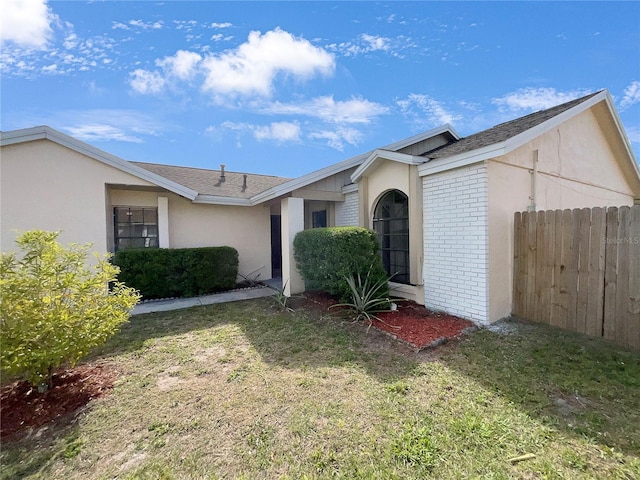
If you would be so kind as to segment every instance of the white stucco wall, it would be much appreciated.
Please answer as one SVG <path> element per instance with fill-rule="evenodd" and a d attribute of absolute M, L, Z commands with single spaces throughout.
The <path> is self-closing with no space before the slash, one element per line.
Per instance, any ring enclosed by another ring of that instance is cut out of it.
<path fill-rule="evenodd" d="M 482 163 L 423 177 L 424 253 L 424 266 L 423 270 L 425 305 L 430 308 L 443 311 L 484 324 L 489 321 L 488 300 L 488 206 L 487 198 L 488 180 L 486 164 Z"/>
<path fill-rule="evenodd" d="M 336 216 L 336 226 L 358 226 L 358 192 L 355 191 L 350 193 L 346 193 L 344 202 L 336 202 L 335 206 Z"/>
<path fill-rule="evenodd" d="M 2 146 L 0 158 L 0 230 L 0 248 L 4 251 L 15 249 L 16 230 L 20 232 L 33 229 L 62 230 L 59 240 L 63 243 L 93 243 L 93 250 L 103 252 L 108 251 L 106 227 L 113 220 L 107 207 L 105 183 L 112 183 L 151 187 L 150 183 L 48 140 L 39 140 L 19 144 Z"/>

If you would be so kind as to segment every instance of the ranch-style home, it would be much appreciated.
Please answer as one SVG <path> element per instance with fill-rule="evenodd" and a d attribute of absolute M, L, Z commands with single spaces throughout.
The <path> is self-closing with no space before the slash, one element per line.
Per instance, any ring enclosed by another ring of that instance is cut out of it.
<path fill-rule="evenodd" d="M 62 230 L 62 242 L 92 242 L 95 250 L 110 251 L 130 247 L 167 248 L 228 245 L 238 249 L 240 273 L 266 279 L 281 275 L 288 294 L 304 291 L 304 283 L 295 267 L 291 242 L 298 231 L 314 227 L 358 225 L 377 231 L 385 267 L 394 277 L 391 285 L 394 294 L 486 325 L 512 313 L 513 219 L 516 211 L 631 205 L 640 201 L 640 170 L 608 91 L 602 91 L 520 118 L 463 138 L 448 124 L 294 179 L 244 173 L 127 161 L 45 126 L 1 133 L 1 249 L 13 250 L 16 232 L 32 229 Z"/>

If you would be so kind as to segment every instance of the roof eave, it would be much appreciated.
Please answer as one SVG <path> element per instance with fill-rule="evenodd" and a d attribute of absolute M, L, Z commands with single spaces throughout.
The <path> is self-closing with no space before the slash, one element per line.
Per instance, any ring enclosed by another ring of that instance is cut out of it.
<path fill-rule="evenodd" d="M 107 165 L 134 176 L 189 199 L 194 200 L 198 194 L 196 191 L 137 166 L 123 159 L 108 153 L 47 126 L 42 126 L 9 132 L 2 132 L 0 139 L 0 146 L 9 145 L 44 139 L 48 140 L 87 156 Z"/>
<path fill-rule="evenodd" d="M 383 149 L 375 149 L 366 159 L 354 172 L 351 176 L 351 181 L 356 184 L 366 173 L 375 164 L 380 160 L 388 160 L 409 165 L 421 165 L 426 161 L 425 157 L 411 155 Z"/>
<path fill-rule="evenodd" d="M 245 207 L 254 205 L 248 198 L 229 197 L 213 195 L 204 195 L 198 194 L 196 198 L 192 200 L 193 203 L 200 204 L 224 205 L 229 206 L 241 206 Z"/>
<path fill-rule="evenodd" d="M 367 152 L 350 158 L 343 161 L 308 174 L 264 191 L 252 197 L 251 200 L 252 204 L 259 204 L 279 197 L 287 194 L 297 189 L 301 188 L 348 169 L 361 165 L 373 152 Z M 407 146 L 443 133 L 448 133 L 457 140 L 460 136 L 451 125 L 446 124 L 430 130 L 382 147 L 380 150 L 391 151 L 397 151 Z"/>

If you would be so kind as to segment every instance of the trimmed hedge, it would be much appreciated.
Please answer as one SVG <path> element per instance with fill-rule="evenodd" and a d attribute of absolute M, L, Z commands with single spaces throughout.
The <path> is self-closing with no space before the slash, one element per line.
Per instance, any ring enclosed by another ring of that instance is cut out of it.
<path fill-rule="evenodd" d="M 359 274 L 364 278 L 371 268 L 370 277 L 372 283 L 387 278 L 379 252 L 379 244 L 376 235 L 373 231 L 359 227 L 328 227 L 305 230 L 298 233 L 294 239 L 294 257 L 308 289 L 317 289 L 325 291 L 337 296 L 343 301 L 350 300 L 351 292 L 345 277 Z M 384 290 L 380 295 L 387 296 L 389 290 Z"/>
<path fill-rule="evenodd" d="M 238 253 L 233 247 L 217 247 L 187 248 L 173 249 L 128 249 L 117 252 L 111 261 L 120 268 L 119 281 L 138 290 L 145 299 L 176 297 L 191 297 L 231 289 L 236 285 L 238 270 Z"/>

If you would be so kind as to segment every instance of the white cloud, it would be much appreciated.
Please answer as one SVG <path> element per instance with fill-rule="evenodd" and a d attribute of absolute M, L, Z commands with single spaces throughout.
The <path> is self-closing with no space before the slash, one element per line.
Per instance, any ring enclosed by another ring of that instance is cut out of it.
<path fill-rule="evenodd" d="M 160 93 L 163 89 L 165 84 L 165 80 L 159 72 L 152 72 L 141 69 L 137 69 L 130 74 L 129 85 L 137 92 L 143 94 L 155 94 Z"/>
<path fill-rule="evenodd" d="M 406 99 L 395 101 L 400 108 L 403 114 L 415 123 L 422 128 L 429 126 L 437 126 L 445 124 L 451 124 L 460 119 L 460 116 L 453 113 L 446 109 L 443 104 L 428 95 L 411 93 Z"/>
<path fill-rule="evenodd" d="M 631 142 L 640 144 L 640 126 L 632 126 L 634 127 L 627 128 L 625 129 L 628 137 Z"/>
<path fill-rule="evenodd" d="M 344 42 L 327 46 L 328 49 L 335 51 L 347 57 L 354 56 L 376 51 L 382 51 L 387 52 L 391 50 L 391 38 L 374 35 L 370 35 L 365 33 L 360 35 L 357 40 L 350 42 Z"/>
<path fill-rule="evenodd" d="M 247 123 L 226 121 L 221 124 L 222 128 L 236 132 L 240 134 L 247 132 L 251 133 L 257 141 L 269 140 L 273 140 L 279 143 L 289 142 L 291 141 L 296 142 L 300 140 L 301 131 L 300 124 L 288 122 L 273 122 L 268 125 L 258 125 Z M 211 126 L 206 129 L 205 133 L 215 136 L 218 131 L 216 127 Z"/>
<path fill-rule="evenodd" d="M 537 88 L 529 87 L 505 95 L 501 97 L 492 99 L 492 103 L 501 108 L 517 112 L 543 110 L 567 102 L 585 95 L 590 92 L 586 90 L 573 90 L 564 92 L 556 91 L 556 89 L 550 87 L 546 87 Z"/>
<path fill-rule="evenodd" d="M 620 109 L 624 110 L 640 102 L 640 81 L 634 81 L 624 89 L 624 95 L 620 103 Z"/>
<path fill-rule="evenodd" d="M 299 141 L 301 130 L 300 125 L 296 123 L 286 122 L 273 122 L 269 125 L 255 127 L 253 131 L 254 135 L 257 140 L 274 140 L 280 143 L 291 141 Z"/>
<path fill-rule="evenodd" d="M 52 13 L 45 0 L 2 0 L 2 13 L 0 17 L 0 44 L 11 43 L 26 49 L 45 49 L 53 34 L 51 23 L 57 20 L 57 16 Z"/>
<path fill-rule="evenodd" d="M 390 47 L 388 38 L 379 36 L 375 36 L 366 34 L 362 34 L 361 38 L 367 47 L 367 51 L 374 51 L 378 50 L 387 51 Z"/>
<path fill-rule="evenodd" d="M 155 30 L 162 29 L 164 25 L 164 21 L 149 22 L 145 22 L 141 20 L 130 20 L 128 23 L 130 26 L 137 27 L 144 30 Z"/>
<path fill-rule="evenodd" d="M 132 143 L 142 143 L 143 139 L 127 133 L 120 128 L 111 125 L 97 124 L 90 124 L 74 127 L 67 127 L 65 128 L 72 136 L 88 142 L 95 141 L 120 141 Z"/>
<path fill-rule="evenodd" d="M 343 151 L 346 143 L 356 146 L 361 140 L 363 136 L 361 132 L 356 129 L 349 127 L 340 126 L 335 130 L 323 130 L 309 134 L 309 138 L 326 141 L 327 145 L 339 151 Z"/>
<path fill-rule="evenodd" d="M 89 142 L 108 141 L 119 141 L 133 143 L 144 143 L 144 137 L 157 135 L 166 128 L 156 117 L 130 109 L 93 109 L 91 110 L 63 110 L 51 115 L 29 119 L 29 124 L 46 124 L 59 125 L 61 129 L 73 136 Z"/>
<path fill-rule="evenodd" d="M 309 101 L 298 103 L 291 103 L 287 104 L 276 102 L 262 109 L 262 113 L 275 114 L 300 115 L 309 116 L 322 119 L 327 122 L 336 123 L 369 123 L 378 116 L 388 113 L 388 108 L 380 104 L 363 99 L 354 98 L 344 101 L 335 101 L 333 96 L 325 96 L 315 98 Z"/>
<path fill-rule="evenodd" d="M 227 22 L 221 23 L 217 23 L 215 22 L 210 25 L 210 28 L 219 29 L 229 28 L 233 26 L 231 23 Z"/>
<path fill-rule="evenodd" d="M 203 59 L 198 53 L 182 50 L 178 50 L 174 56 L 165 58 L 161 60 L 157 60 L 156 64 L 164 68 L 166 73 L 182 80 L 192 79 L 196 72 L 197 64 Z"/>
<path fill-rule="evenodd" d="M 277 28 L 264 34 L 254 31 L 249 34 L 248 41 L 242 44 L 236 49 L 217 55 L 208 57 L 202 62 L 207 74 L 203 89 L 215 95 L 250 95 L 267 96 L 271 95 L 276 76 L 281 74 L 301 79 L 305 79 L 317 74 L 328 75 L 333 73 L 335 66 L 333 55 L 301 38 L 297 38 L 285 31 Z"/>

